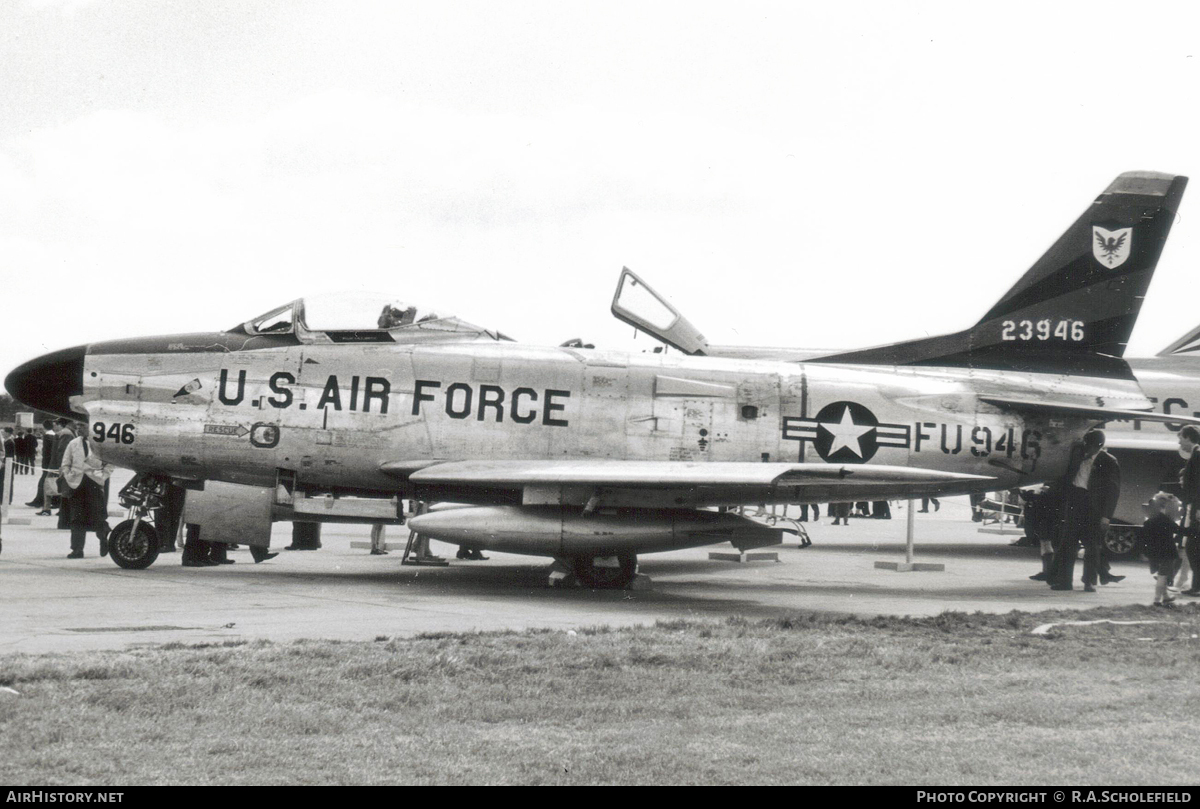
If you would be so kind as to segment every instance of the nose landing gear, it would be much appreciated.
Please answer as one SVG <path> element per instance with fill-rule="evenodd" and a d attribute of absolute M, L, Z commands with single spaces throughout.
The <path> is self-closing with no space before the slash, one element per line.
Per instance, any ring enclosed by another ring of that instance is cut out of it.
<path fill-rule="evenodd" d="M 137 474 L 118 494 L 119 503 L 129 509 L 129 517 L 112 529 L 108 538 L 109 554 L 115 563 L 124 569 L 140 570 L 149 567 L 158 557 L 160 550 L 159 539 L 152 523 L 146 521 L 152 509 L 162 507 L 169 483 L 166 479 Z"/>
<path fill-rule="evenodd" d="M 144 569 L 150 566 L 159 556 L 159 546 L 158 535 L 151 524 L 140 519 L 123 520 L 112 530 L 108 539 L 109 554 L 117 565 L 125 569 Z"/>

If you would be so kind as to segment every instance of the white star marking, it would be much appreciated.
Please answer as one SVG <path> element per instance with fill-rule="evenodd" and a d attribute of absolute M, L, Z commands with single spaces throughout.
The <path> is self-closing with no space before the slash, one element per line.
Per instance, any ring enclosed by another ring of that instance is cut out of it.
<path fill-rule="evenodd" d="M 870 425 L 858 425 L 854 423 L 848 407 L 845 407 L 840 423 L 833 424 L 821 423 L 821 427 L 832 435 L 833 441 L 826 455 L 832 455 L 843 447 L 848 448 L 862 459 L 863 455 L 860 440 L 862 435 L 875 428 Z"/>

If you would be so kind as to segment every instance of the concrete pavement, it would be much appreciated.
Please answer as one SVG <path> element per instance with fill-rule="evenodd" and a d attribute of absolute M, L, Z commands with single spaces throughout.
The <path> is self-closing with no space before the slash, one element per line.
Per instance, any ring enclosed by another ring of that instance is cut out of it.
<path fill-rule="evenodd" d="M 1009 546 L 1014 537 L 980 534 L 964 497 L 943 501 L 941 513 L 917 516 L 917 560 L 945 563 L 945 572 L 898 572 L 875 569 L 875 560 L 903 560 L 905 523 L 903 506 L 890 521 L 854 519 L 849 526 L 832 526 L 827 518 L 809 526 L 813 547 L 801 550 L 792 539 L 779 549 L 780 562 L 737 563 L 708 561 L 706 548 L 642 556 L 640 569 L 654 582 L 648 590 L 614 591 L 550 588 L 544 584 L 548 560 L 492 552 L 488 562 L 454 562 L 454 547 L 433 542 L 433 549 L 453 560 L 448 568 L 401 567 L 399 551 L 380 557 L 350 547 L 350 541 L 368 539 L 368 526 L 325 525 L 322 551 L 285 553 L 256 566 L 245 549 L 231 553 L 237 564 L 211 568 L 182 568 L 178 554 L 165 554 L 147 571 L 125 571 L 98 555 L 96 538 L 89 534 L 85 560 L 67 560 L 68 532 L 55 530 L 53 517 L 33 517 L 32 526 L 3 525 L 3 552 L 0 556 L 0 653 L 124 648 L 136 644 L 216 642 L 233 639 L 288 641 L 304 638 L 359 640 L 424 633 L 643 624 L 665 619 L 738 616 L 760 619 L 799 610 L 878 615 L 932 615 L 948 610 L 999 612 L 1151 602 L 1153 585 L 1145 563 L 1123 562 L 1114 567 L 1129 578 L 1094 594 L 1055 592 L 1026 578 L 1040 567 L 1034 550 Z M 282 547 L 290 542 L 290 524 L 278 524 L 272 545 Z M 30 499 L 34 479 L 18 479 L 16 502 Z M 406 529 L 389 528 L 389 541 L 405 539 Z M 34 510 L 15 505 L 12 516 L 31 516 Z"/>

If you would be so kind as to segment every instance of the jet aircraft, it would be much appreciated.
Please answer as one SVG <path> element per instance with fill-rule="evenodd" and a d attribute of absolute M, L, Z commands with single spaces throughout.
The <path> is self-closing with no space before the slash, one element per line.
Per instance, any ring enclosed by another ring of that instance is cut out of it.
<path fill-rule="evenodd" d="M 1116 421 L 1102 425 L 1107 433 L 1106 449 L 1118 458 L 1122 471 L 1122 495 L 1105 540 L 1110 553 L 1117 557 L 1131 555 L 1139 549 L 1143 505 L 1156 491 L 1174 486 L 1184 462 L 1179 453 L 1178 432 L 1184 423 L 1163 420 L 1149 423 L 1136 419 Z M 753 347 L 709 344 L 701 332 L 667 300 L 626 267 L 621 273 L 611 308 L 617 318 L 689 355 L 808 361 L 842 351 L 785 347 Z M 1165 415 L 1182 414 L 1200 418 L 1200 358 L 1200 327 L 1196 327 L 1152 357 L 1129 358 L 1128 363 L 1140 386 L 1157 411 Z"/>
<path fill-rule="evenodd" d="M 1063 475 L 1073 445 L 1091 425 L 1115 418 L 1200 423 L 1198 418 L 1157 413 L 1121 357 L 1186 186 L 1182 176 L 1133 171 L 1119 176 L 978 324 L 957 334 L 811 358 L 631 354 L 569 345 L 550 347 L 520 344 L 497 332 L 392 299 L 356 294 L 299 299 L 222 332 L 98 342 L 46 354 L 13 370 L 4 383 L 16 400 L 45 411 L 88 416 L 91 447 L 105 460 L 138 473 L 122 499 L 143 508 L 168 484 L 189 488 L 184 519 L 208 540 L 269 547 L 271 520 L 403 522 L 403 499 L 459 505 L 409 517 L 411 529 L 445 542 L 560 559 L 588 586 L 625 586 L 636 572 L 637 554 L 730 541 L 742 549 L 779 542 L 780 532 L 723 510 L 738 504 L 848 501 L 958 494 L 1020 486 Z M 136 521 L 109 541 L 117 564 L 144 568 L 158 553 L 149 527 Z"/>

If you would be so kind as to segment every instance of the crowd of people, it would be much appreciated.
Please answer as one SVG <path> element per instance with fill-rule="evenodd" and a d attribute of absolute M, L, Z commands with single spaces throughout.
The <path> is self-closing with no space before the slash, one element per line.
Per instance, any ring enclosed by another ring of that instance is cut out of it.
<path fill-rule="evenodd" d="M 1029 577 L 1060 591 L 1074 590 L 1074 568 L 1080 548 L 1083 552 L 1082 591 L 1096 592 L 1096 586 L 1119 582 L 1126 577 L 1112 573 L 1104 540 L 1120 494 L 1120 468 L 1115 458 L 1104 450 L 1104 432 L 1092 429 L 1072 454 L 1066 477 L 1041 491 L 1026 495 L 1025 524 L 1027 533 L 1039 543 L 1043 570 Z M 1187 425 L 1179 433 L 1180 453 L 1188 458 L 1178 485 L 1179 494 L 1160 490 L 1144 506 L 1147 516 L 1143 529 L 1143 548 L 1155 580 L 1154 606 L 1170 608 L 1177 594 L 1200 598 L 1195 571 L 1200 563 L 1200 521 L 1196 512 L 1200 505 L 1200 452 L 1195 451 L 1200 442 L 1200 429 Z M 1186 585 L 1190 572 L 1193 586 Z"/>
<path fill-rule="evenodd" d="M 39 433 L 32 429 L 7 427 L 3 430 L 4 457 L 13 459 L 14 474 L 33 474 L 36 470 L 38 465 L 36 460 L 37 448 L 43 440 L 44 433 Z"/>
<path fill-rule="evenodd" d="M 100 557 L 107 556 L 111 528 L 108 521 L 109 481 L 114 467 L 101 461 L 89 445 L 86 423 L 60 418 L 56 421 L 46 420 L 38 431 L 8 427 L 0 431 L 4 437 L 0 445 L 0 492 L 6 484 L 11 494 L 12 482 L 3 479 L 5 458 L 12 458 L 14 474 L 41 474 L 33 499 L 25 505 L 38 509 L 37 516 L 57 516 L 57 529 L 70 531 L 69 559 L 83 559 L 87 532 L 97 534 Z M 170 485 L 160 508 L 155 510 L 154 521 L 161 551 L 175 551 L 175 538 L 183 515 L 184 489 Z M 186 530 L 182 564 L 191 568 L 233 563 L 227 558 L 228 544 L 200 540 L 198 526 L 188 525 Z M 284 550 L 317 550 L 321 548 L 319 523 L 294 523 L 293 542 Z M 277 555 L 253 547 L 255 561 L 262 561 Z"/>
<path fill-rule="evenodd" d="M 1043 570 L 1029 577 L 1057 591 L 1074 591 L 1076 563 L 1082 549 L 1083 567 L 1080 581 L 1083 593 L 1097 592 L 1097 587 L 1117 583 L 1127 578 L 1113 572 L 1105 540 L 1121 491 L 1120 463 L 1104 449 L 1106 434 L 1097 429 L 1089 431 L 1073 449 L 1065 476 L 1038 491 L 1016 490 L 1006 494 L 998 509 L 1014 522 L 1024 525 L 1027 536 L 1039 546 Z M 1200 457 L 1200 428 L 1188 425 L 1179 432 L 1180 454 L 1188 459 L 1178 481 L 1178 494 L 1162 490 L 1143 506 L 1148 517 L 1143 525 L 1141 550 L 1148 560 L 1156 583 L 1154 606 L 1170 607 L 1177 594 L 1200 598 L 1200 577 L 1192 572 L 1200 569 Z M 851 516 L 890 520 L 890 509 L 886 501 L 871 504 L 866 502 L 827 502 L 827 515 L 833 518 L 833 525 L 848 525 Z M 972 520 L 984 520 L 986 498 L 981 494 L 971 496 Z M 802 505 L 799 521 L 820 520 L 820 505 Z M 918 513 L 937 511 L 941 505 L 935 497 L 925 497 Z"/>
<path fill-rule="evenodd" d="M 107 555 L 107 541 L 110 530 L 108 523 L 108 481 L 114 467 L 104 463 L 92 452 L 87 440 L 86 425 L 60 417 L 56 422 L 44 421 L 40 431 L 4 429 L 3 458 L 14 458 L 13 474 L 41 474 L 33 499 L 25 505 L 38 509 L 38 516 L 53 516 L 53 509 L 58 508 L 58 528 L 71 531 L 69 559 L 82 559 L 86 532 L 94 532 L 98 536 L 101 557 Z"/>

